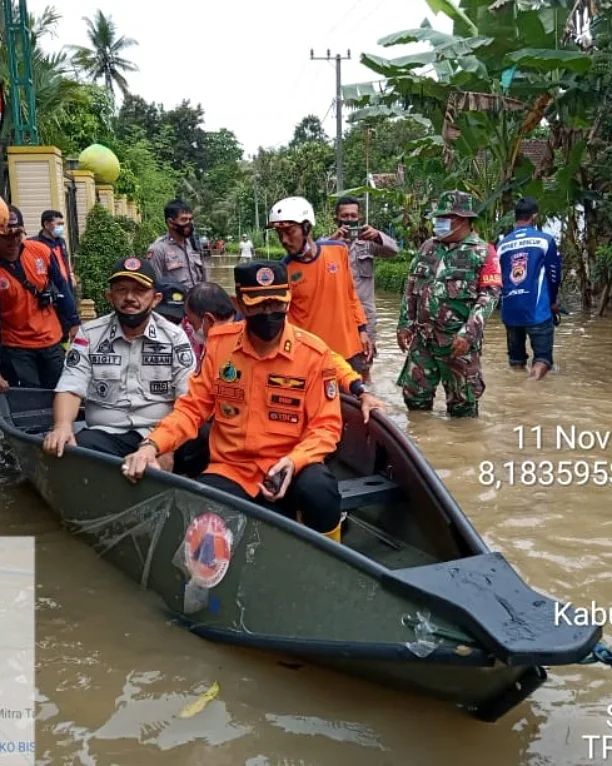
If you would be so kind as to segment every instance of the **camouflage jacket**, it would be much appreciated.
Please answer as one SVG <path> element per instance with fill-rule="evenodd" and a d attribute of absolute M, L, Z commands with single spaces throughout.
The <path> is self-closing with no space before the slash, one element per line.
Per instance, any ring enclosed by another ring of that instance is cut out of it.
<path fill-rule="evenodd" d="M 398 329 L 406 328 L 414 330 L 426 338 L 434 337 L 444 346 L 456 334 L 467 338 L 474 347 L 481 343 L 485 322 L 494 310 L 501 287 L 499 263 L 494 247 L 472 233 L 461 242 L 446 245 L 435 239 L 426 241 L 410 266 L 401 306 Z"/>

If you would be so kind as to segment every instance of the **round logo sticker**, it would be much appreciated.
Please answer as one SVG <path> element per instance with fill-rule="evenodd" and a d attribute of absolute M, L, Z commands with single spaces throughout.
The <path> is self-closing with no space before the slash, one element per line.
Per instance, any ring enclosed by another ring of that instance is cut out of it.
<path fill-rule="evenodd" d="M 125 260 L 124 264 L 124 268 L 130 271 L 135 271 L 141 268 L 141 261 L 137 258 L 132 257 Z"/>
<path fill-rule="evenodd" d="M 267 267 L 261 267 L 256 273 L 256 280 L 259 285 L 263 286 L 267 286 L 271 285 L 274 281 L 274 273 L 271 268 Z"/>
<path fill-rule="evenodd" d="M 10 287 L 10 283 L 8 279 L 3 277 L 4 278 L 0 278 L 0 288 L 1 290 L 5 290 L 9 288 Z"/>
<path fill-rule="evenodd" d="M 206 513 L 193 519 L 186 532 L 184 541 L 186 566 L 195 584 L 204 588 L 211 588 L 219 584 L 228 570 L 231 557 L 231 548 L 233 540 L 232 532 L 226 526 L 225 522 L 219 515 L 212 513 Z"/>

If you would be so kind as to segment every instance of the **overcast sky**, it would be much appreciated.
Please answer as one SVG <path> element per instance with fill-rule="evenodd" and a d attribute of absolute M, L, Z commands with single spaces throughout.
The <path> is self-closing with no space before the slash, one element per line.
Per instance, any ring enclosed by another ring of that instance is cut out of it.
<path fill-rule="evenodd" d="M 38 15 L 47 4 L 53 5 L 62 15 L 56 40 L 45 39 L 46 49 L 56 49 L 65 44 L 87 44 L 84 16 L 93 17 L 97 7 L 114 19 L 120 34 L 137 39 L 140 43 L 124 55 L 138 65 L 140 71 L 127 75 L 131 91 L 150 101 L 162 102 L 169 109 L 185 98 L 202 105 L 205 111 L 205 130 L 216 130 L 224 126 L 234 132 L 247 154 L 257 152 L 257 148 L 287 144 L 297 123 L 309 112 L 320 117 L 329 136 L 336 134 L 333 101 L 335 93 L 335 64 L 310 60 L 309 49 L 314 48 L 316 57 L 325 55 L 328 47 L 333 55 L 351 50 L 351 60 L 342 63 L 342 84 L 379 79 L 376 74 L 359 63 L 361 52 L 375 53 L 392 58 L 404 54 L 406 47 L 379 48 L 375 41 L 386 34 L 418 26 L 427 15 L 437 28 L 449 29 L 444 16 L 432 17 L 424 0 L 267 0 L 236 0 L 217 3 L 189 0 L 174 2 L 131 0 L 28 0 L 28 10 Z"/>

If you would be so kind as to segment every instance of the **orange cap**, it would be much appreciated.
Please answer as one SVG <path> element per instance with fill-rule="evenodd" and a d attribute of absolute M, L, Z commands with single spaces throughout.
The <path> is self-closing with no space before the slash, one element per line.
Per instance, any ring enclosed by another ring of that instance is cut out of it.
<path fill-rule="evenodd" d="M 0 233 L 6 233 L 10 212 L 9 214 L 9 209 L 5 201 L 0 196 Z"/>

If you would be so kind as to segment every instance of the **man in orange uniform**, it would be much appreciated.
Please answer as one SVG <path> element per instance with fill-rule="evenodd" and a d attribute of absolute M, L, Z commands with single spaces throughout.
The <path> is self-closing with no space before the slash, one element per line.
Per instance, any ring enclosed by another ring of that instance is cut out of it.
<path fill-rule="evenodd" d="M 336 540 L 340 538 L 340 496 L 336 479 L 322 461 L 335 450 L 341 435 L 342 424 L 337 380 L 331 353 L 322 340 L 286 322 L 291 297 L 286 266 L 274 261 L 257 261 L 237 265 L 234 270 L 239 308 L 245 320 L 213 328 L 209 334 L 205 358 L 200 372 L 191 378 L 188 394 L 177 400 L 174 409 L 142 443 L 138 451 L 126 458 L 122 471 L 132 481 L 141 477 L 146 466 L 154 464 L 157 456 L 173 450 L 196 435 L 200 427 L 214 414 L 210 438 L 210 463 L 200 482 L 295 517 L 299 510 L 306 525 Z"/>
<path fill-rule="evenodd" d="M 287 265 L 292 296 L 288 318 L 295 324 L 320 337 L 333 350 L 349 362 L 359 373 L 365 359 L 368 364 L 371 360 L 373 348 L 367 332 L 367 319 L 356 292 L 350 268 L 348 249 L 343 242 L 332 240 L 320 240 L 315 242 L 312 235 L 315 220 L 313 208 L 307 200 L 301 197 L 289 197 L 277 202 L 269 211 L 268 228 L 275 228 L 282 246 L 289 253 L 283 262 Z"/>
<path fill-rule="evenodd" d="M 80 322 L 70 290 L 48 248 L 40 243 L 23 239 L 24 232 L 19 211 L 14 208 L 9 212 L 4 201 L 0 200 L 0 340 L 2 347 L 2 370 L 11 386 L 54 388 L 62 372 L 64 356 L 61 340 L 63 333 L 60 318 L 69 329 L 71 340 L 76 333 Z"/>

